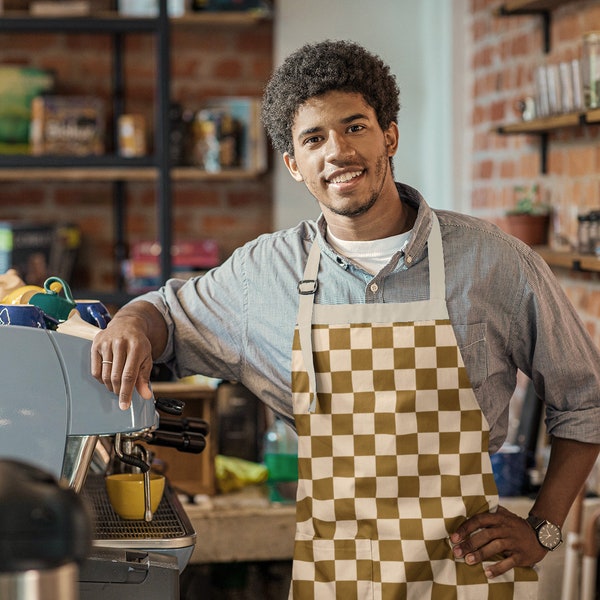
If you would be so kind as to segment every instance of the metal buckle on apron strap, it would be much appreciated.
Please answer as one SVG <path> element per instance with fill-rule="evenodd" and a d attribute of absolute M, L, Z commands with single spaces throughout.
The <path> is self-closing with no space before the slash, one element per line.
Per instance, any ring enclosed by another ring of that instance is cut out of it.
<path fill-rule="evenodd" d="M 315 294 L 317 290 L 318 286 L 317 280 L 300 280 L 297 287 L 299 294 L 304 295 L 308 295 Z M 309 286 L 311 287 L 306 287 Z"/>

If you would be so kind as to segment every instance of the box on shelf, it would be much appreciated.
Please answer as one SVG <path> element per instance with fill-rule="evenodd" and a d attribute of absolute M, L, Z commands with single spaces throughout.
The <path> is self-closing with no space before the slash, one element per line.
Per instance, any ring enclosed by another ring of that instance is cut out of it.
<path fill-rule="evenodd" d="M 31 67 L 0 65 L 0 154 L 24 154 L 29 152 L 30 125 L 33 99 L 40 94 L 52 91 L 55 84 L 54 75 L 49 71 Z"/>
<path fill-rule="evenodd" d="M 118 13 L 124 16 L 158 16 L 159 12 L 159 0 L 118 0 Z M 167 13 L 169 17 L 180 17 L 185 14 L 185 0 L 167 0 Z"/>
<path fill-rule="evenodd" d="M 218 450 L 218 429 L 216 403 L 217 393 L 215 389 L 202 385 L 187 384 L 176 382 L 157 382 L 152 385 L 155 396 L 182 400 L 186 403 L 183 412 L 183 417 L 193 417 L 205 420 L 209 426 L 209 432 L 206 438 L 206 446 L 202 453 L 196 454 L 181 452 L 174 448 L 151 445 L 147 447 L 155 454 L 155 469 L 163 468 L 170 483 L 177 491 L 192 496 L 198 494 L 214 495 L 216 490 L 215 467 L 214 463 Z"/>
<path fill-rule="evenodd" d="M 90 0 L 31 0 L 29 7 L 30 14 L 34 16 L 87 16 L 91 14 L 92 10 L 92 6 Z"/>
<path fill-rule="evenodd" d="M 162 248 L 158 242 L 150 241 L 141 241 L 131 244 L 130 257 L 122 262 L 122 272 L 125 282 L 126 290 L 132 294 L 142 293 L 159 287 L 161 283 L 161 277 L 159 260 Z M 172 245 L 171 250 L 172 275 L 177 278 L 184 279 L 201 275 L 211 268 L 219 265 L 220 261 L 218 242 L 212 239 L 177 242 Z"/>
<path fill-rule="evenodd" d="M 202 104 L 201 109 L 197 111 L 192 127 L 192 162 L 208 171 L 218 171 L 230 168 L 238 168 L 259 173 L 264 172 L 267 168 L 267 143 L 266 136 L 260 117 L 261 99 L 252 97 L 222 97 L 206 99 Z"/>
<path fill-rule="evenodd" d="M 268 10 L 272 9 L 272 2 L 268 2 L 265 0 L 192 0 L 192 6 L 193 10 L 200 11 L 204 10 L 213 11 L 235 11 L 258 10 Z"/>
<path fill-rule="evenodd" d="M 4 273 L 9 269 L 14 268 L 26 284 L 42 286 L 47 278 L 51 276 L 57 276 L 69 282 L 72 276 L 74 264 L 81 241 L 80 231 L 76 225 L 65 223 L 55 224 L 0 221 L 0 273 Z"/>
<path fill-rule="evenodd" d="M 104 104 L 100 98 L 90 96 L 46 95 L 34 98 L 32 103 L 30 135 L 31 153 L 35 155 L 56 155 L 73 156 L 102 155 L 105 150 L 105 115 Z"/>

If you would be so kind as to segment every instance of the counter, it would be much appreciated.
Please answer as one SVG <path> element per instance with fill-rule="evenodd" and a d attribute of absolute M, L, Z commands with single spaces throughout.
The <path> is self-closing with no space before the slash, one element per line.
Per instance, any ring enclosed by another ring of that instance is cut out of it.
<path fill-rule="evenodd" d="M 200 563 L 291 560 L 293 553 L 293 546 L 295 527 L 295 505 L 273 505 L 268 502 L 265 489 L 260 486 L 251 486 L 239 492 L 208 497 L 199 497 L 195 504 L 187 503 L 184 507 L 197 534 L 196 545 L 191 559 L 191 563 Z"/>
<path fill-rule="evenodd" d="M 191 563 L 204 563 L 287 560 L 292 558 L 295 523 L 295 507 L 291 505 L 270 505 L 264 491 L 259 485 L 235 493 L 218 496 L 200 498 L 197 504 L 183 504 L 197 534 L 196 547 L 191 559 Z M 561 600 L 566 545 L 564 542 L 556 551 L 549 553 L 539 565 L 539 598 L 545 600 Z M 530 498 L 501 498 L 501 504 L 522 517 L 526 517 L 533 502 Z M 593 512 L 600 508 L 600 499 L 585 499 L 583 511 L 583 522 L 585 527 Z M 563 528 L 563 536 L 566 540 L 574 519 L 572 509 Z"/>

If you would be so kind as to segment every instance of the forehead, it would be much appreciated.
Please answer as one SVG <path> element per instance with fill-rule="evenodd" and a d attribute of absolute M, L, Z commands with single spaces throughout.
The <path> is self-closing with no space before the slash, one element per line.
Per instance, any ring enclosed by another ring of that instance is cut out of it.
<path fill-rule="evenodd" d="M 324 94 L 310 98 L 300 105 L 296 113 L 292 127 L 293 131 L 306 126 L 319 126 L 321 120 L 330 119 L 338 119 L 341 121 L 351 115 L 360 114 L 369 117 L 375 117 L 375 110 L 367 103 L 362 94 L 357 92 L 335 91 L 331 91 Z"/>

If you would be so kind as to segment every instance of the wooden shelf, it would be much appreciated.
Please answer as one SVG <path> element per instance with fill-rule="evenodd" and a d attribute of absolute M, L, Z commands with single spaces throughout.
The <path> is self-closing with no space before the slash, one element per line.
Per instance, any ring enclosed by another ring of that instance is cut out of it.
<path fill-rule="evenodd" d="M 169 20 L 173 26 L 204 26 L 208 25 L 215 26 L 252 26 L 264 21 L 272 20 L 272 14 L 265 11 L 258 10 L 254 11 L 243 11 L 213 12 L 209 11 L 203 12 L 191 12 L 179 17 L 174 17 Z"/>
<path fill-rule="evenodd" d="M 553 10 L 559 7 L 573 2 L 578 0 L 509 0 L 503 4 L 500 9 L 505 14 L 513 14 L 522 13 L 522 14 Z"/>
<path fill-rule="evenodd" d="M 128 32 L 137 31 L 153 31 L 156 27 L 157 18 L 151 17 L 122 15 L 117 12 L 95 12 L 89 15 L 81 16 L 42 16 L 32 15 L 26 11 L 6 11 L 0 13 L 0 31 L 40 31 L 75 32 L 79 30 L 87 32 L 92 31 L 104 31 L 108 30 Z M 179 17 L 168 18 L 170 23 L 174 27 L 187 26 L 252 26 L 272 19 L 272 15 L 266 11 L 231 11 L 223 12 L 209 11 L 195 13 L 191 12 Z"/>
<path fill-rule="evenodd" d="M 577 271 L 583 271 L 600 272 L 600 258 L 593 255 L 581 254 L 574 252 L 557 251 L 545 246 L 534 247 L 534 250 L 551 266 L 565 268 Z"/>
<path fill-rule="evenodd" d="M 159 176 L 158 169 L 153 167 L 81 167 L 71 168 L 67 167 L 47 168 L 21 167 L 23 168 L 0 168 L 0 181 L 62 181 L 66 182 L 95 181 L 99 182 L 106 181 L 153 182 L 157 180 Z M 208 172 L 198 168 L 190 167 L 176 167 L 171 170 L 171 180 L 180 182 L 189 181 L 222 181 L 251 180 L 261 176 L 261 172 L 236 169 L 225 170 L 218 172 Z"/>
<path fill-rule="evenodd" d="M 522 121 L 497 127 L 497 132 L 501 134 L 537 134 L 563 128 L 579 126 L 584 118 L 587 122 L 587 113 L 577 112 L 530 120 L 532 121 Z M 598 115 L 600 121 L 600 110 Z"/>
<path fill-rule="evenodd" d="M 599 123 L 600 121 L 600 109 L 594 109 L 585 113 L 585 121 L 588 123 Z"/>
<path fill-rule="evenodd" d="M 596 109 L 591 111 L 570 113 L 507 124 L 499 126 L 495 128 L 496 133 L 503 135 L 510 135 L 523 134 L 536 135 L 540 137 L 541 172 L 545 174 L 547 170 L 548 142 L 550 133 L 560 129 L 573 128 L 578 126 L 600 122 L 600 109 Z"/>

